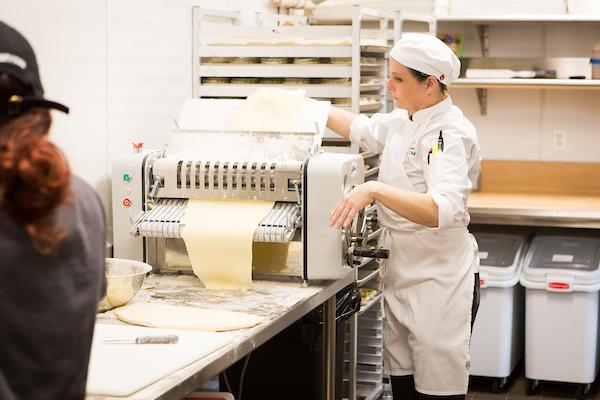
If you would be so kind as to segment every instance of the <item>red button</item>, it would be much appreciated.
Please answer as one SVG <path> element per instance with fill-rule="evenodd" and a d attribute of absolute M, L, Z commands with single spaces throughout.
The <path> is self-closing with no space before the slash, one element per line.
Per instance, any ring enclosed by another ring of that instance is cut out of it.
<path fill-rule="evenodd" d="M 132 200 L 131 199 L 126 197 L 126 198 L 123 199 L 122 204 L 126 207 L 130 207 L 132 203 Z"/>
<path fill-rule="evenodd" d="M 568 283 L 558 282 L 549 282 L 548 284 L 549 288 L 564 290 L 570 288 L 570 285 Z"/>

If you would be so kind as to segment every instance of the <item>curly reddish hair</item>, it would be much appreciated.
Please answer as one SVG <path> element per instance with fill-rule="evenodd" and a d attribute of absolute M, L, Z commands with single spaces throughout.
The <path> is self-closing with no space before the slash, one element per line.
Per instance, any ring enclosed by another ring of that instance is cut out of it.
<path fill-rule="evenodd" d="M 51 122 L 50 112 L 44 108 L 34 108 L 10 119 L 4 106 L 10 97 L 22 91 L 22 86 L 8 74 L 0 74 L 0 138 L 0 214 L 14 221 L 23 228 L 29 237 L 35 250 L 44 255 L 52 254 L 56 248 L 66 235 L 66 230 L 58 227 L 55 220 L 58 207 L 70 198 L 70 169 L 62 153 L 47 137 Z"/>

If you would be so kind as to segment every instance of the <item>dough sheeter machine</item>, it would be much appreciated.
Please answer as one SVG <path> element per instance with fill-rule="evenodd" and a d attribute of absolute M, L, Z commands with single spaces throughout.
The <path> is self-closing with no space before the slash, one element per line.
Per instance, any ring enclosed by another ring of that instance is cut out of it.
<path fill-rule="evenodd" d="M 275 252 L 278 246 L 289 245 L 284 266 L 275 268 L 267 263 L 254 262 L 253 275 L 301 277 L 302 281 L 339 279 L 347 265 L 356 264 L 355 257 L 387 258 L 387 249 L 367 249 L 366 218 L 361 212 L 349 229 L 343 232 L 329 226 L 329 214 L 344 194 L 364 181 L 364 162 L 359 154 L 321 153 L 321 134 L 325 128 L 329 107 L 329 102 L 304 101 L 298 128 L 292 132 L 272 132 L 225 130 L 228 118 L 244 100 L 188 99 L 178 120 L 178 130 L 172 134 L 165 148 L 121 156 L 113 163 L 113 212 L 114 256 L 147 262 L 160 272 L 176 272 L 191 273 L 191 266 L 181 235 L 181 220 L 189 199 L 218 200 L 268 200 L 276 203 L 257 227 L 254 236 L 254 248 L 261 246 L 268 254 L 270 246 Z"/>

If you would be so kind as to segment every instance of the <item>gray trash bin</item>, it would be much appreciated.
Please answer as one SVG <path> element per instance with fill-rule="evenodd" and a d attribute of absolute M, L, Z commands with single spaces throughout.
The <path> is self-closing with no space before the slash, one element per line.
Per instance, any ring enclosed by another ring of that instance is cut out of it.
<path fill-rule="evenodd" d="M 562 234 L 537 234 L 528 252 L 520 282 L 526 289 L 525 375 L 528 380 L 528 394 L 534 394 L 540 380 L 580 383 L 578 397 L 584 398 L 598 373 L 598 313 L 600 282 L 600 238 L 587 235 Z"/>
<path fill-rule="evenodd" d="M 473 233 L 479 246 L 481 298 L 471 340 L 471 375 L 495 378 L 491 389 L 495 392 L 502 391 L 508 378 L 523 355 L 524 329 L 524 300 L 523 289 L 518 283 L 527 244 L 528 233 L 521 231 L 488 231 L 480 232 L 475 229 Z"/>

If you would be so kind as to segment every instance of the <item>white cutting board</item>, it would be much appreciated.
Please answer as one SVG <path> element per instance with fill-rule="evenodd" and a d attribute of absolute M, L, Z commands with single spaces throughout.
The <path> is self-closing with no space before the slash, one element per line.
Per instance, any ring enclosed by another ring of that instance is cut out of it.
<path fill-rule="evenodd" d="M 215 333 L 156 329 L 152 328 L 96 323 L 95 328 L 86 389 L 87 395 L 122 396 L 128 396 L 162 378 L 210 354 L 224 346 L 233 340 L 233 335 L 226 333 Z M 162 334 L 178 334 L 179 340 L 177 344 L 101 344 L 99 340 L 133 338 L 144 335 L 159 335 Z"/>

